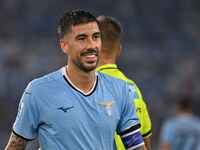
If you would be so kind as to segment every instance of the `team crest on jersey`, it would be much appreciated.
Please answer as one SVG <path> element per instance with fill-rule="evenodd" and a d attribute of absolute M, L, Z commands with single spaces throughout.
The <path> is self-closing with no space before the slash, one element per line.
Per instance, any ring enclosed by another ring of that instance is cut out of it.
<path fill-rule="evenodd" d="M 113 113 L 111 105 L 115 103 L 115 101 L 112 101 L 108 103 L 104 102 L 99 102 L 98 104 L 106 106 L 105 107 L 105 111 L 108 116 L 111 117 Z"/>

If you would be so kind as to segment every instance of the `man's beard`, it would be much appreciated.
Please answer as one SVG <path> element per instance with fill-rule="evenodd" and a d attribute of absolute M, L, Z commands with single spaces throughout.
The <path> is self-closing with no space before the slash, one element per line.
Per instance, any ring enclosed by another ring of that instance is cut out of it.
<path fill-rule="evenodd" d="M 85 52 L 81 53 L 81 56 L 83 56 L 87 53 L 93 53 L 95 51 L 97 56 L 97 60 L 95 65 L 91 66 L 87 66 L 83 64 L 81 60 L 80 60 L 78 56 L 76 60 L 74 59 L 72 59 L 72 62 L 79 68 L 83 71 L 88 73 L 89 72 L 94 70 L 94 68 L 95 70 L 97 65 L 99 61 L 100 56 L 99 58 L 99 53 L 95 50 L 88 50 Z M 90 62 L 93 63 L 95 62 Z M 88 63 L 89 65 L 89 62 Z"/>

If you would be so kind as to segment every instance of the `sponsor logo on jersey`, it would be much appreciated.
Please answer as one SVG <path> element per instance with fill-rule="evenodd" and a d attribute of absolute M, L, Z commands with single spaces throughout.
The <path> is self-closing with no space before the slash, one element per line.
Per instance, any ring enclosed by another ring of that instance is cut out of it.
<path fill-rule="evenodd" d="M 65 107 L 67 108 L 62 107 L 56 108 L 61 110 L 63 110 L 61 111 L 66 112 L 70 109 L 74 107 L 74 106 L 70 107 Z"/>
<path fill-rule="evenodd" d="M 30 94 L 32 93 L 28 92 L 23 93 L 25 94 L 32 95 Z"/>
<path fill-rule="evenodd" d="M 135 99 L 139 99 L 139 95 L 137 91 L 135 86 L 131 83 L 128 83 L 130 93 L 131 92 L 132 92 Z"/>
<path fill-rule="evenodd" d="M 108 116 L 111 117 L 113 113 L 111 105 L 115 103 L 115 101 L 112 101 L 108 103 L 104 102 L 99 102 L 98 104 L 106 106 L 105 107 L 105 111 Z"/>
<path fill-rule="evenodd" d="M 23 109 L 24 105 L 24 104 L 25 103 L 21 102 L 18 109 L 18 115 L 20 115 Z"/>
<path fill-rule="evenodd" d="M 135 89 L 134 85 L 129 85 L 129 87 L 130 91 L 134 93 L 135 91 L 136 93 L 136 87 Z"/>
<path fill-rule="evenodd" d="M 139 107 L 137 108 L 136 109 L 137 113 L 141 113 L 142 111 L 143 110 Z"/>

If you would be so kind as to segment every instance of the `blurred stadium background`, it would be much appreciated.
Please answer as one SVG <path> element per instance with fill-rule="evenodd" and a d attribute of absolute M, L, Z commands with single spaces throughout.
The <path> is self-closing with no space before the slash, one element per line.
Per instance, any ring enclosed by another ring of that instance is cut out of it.
<path fill-rule="evenodd" d="M 200 111 L 198 107 L 200 104 L 200 11 L 200 0 L 154 0 L 150 1 L 146 0 L 97 0 L 93 1 L 89 0 L 46 0 L 42 1 L 36 0 L 1 0 L 0 3 L 0 96 L 0 150 L 6 146 L 17 111 L 18 104 L 21 96 L 28 82 L 35 78 L 39 77 L 58 69 L 65 65 L 67 61 L 67 57 L 62 52 L 59 46 L 59 40 L 57 32 L 57 23 L 60 16 L 69 9 L 86 9 L 91 11 L 97 16 L 101 15 L 112 16 L 120 21 L 123 27 L 123 37 L 121 41 L 123 45 L 122 53 L 118 62 L 119 68 L 130 78 L 134 80 L 141 90 L 145 101 L 147 105 L 152 122 L 153 135 L 151 137 L 151 144 L 152 150 L 157 150 L 159 145 L 159 134 L 161 126 L 164 120 L 175 113 L 174 105 L 177 97 L 182 94 L 191 95 L 195 101 L 195 113 L 200 117 Z M 27 149 L 33 150 L 38 148 L 38 142 L 31 142 Z"/>

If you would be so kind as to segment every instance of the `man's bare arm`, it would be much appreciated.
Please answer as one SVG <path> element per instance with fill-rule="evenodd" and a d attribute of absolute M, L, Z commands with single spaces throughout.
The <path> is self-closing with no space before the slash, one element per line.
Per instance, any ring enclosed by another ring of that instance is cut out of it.
<path fill-rule="evenodd" d="M 28 141 L 23 138 L 18 136 L 14 133 L 11 133 L 11 134 L 7 147 L 6 146 L 5 150 L 24 150 L 28 142 Z"/>
<path fill-rule="evenodd" d="M 160 150 L 171 150 L 171 145 L 167 143 L 167 144 L 162 145 L 160 148 Z"/>
<path fill-rule="evenodd" d="M 148 150 L 150 150 L 150 141 L 149 137 L 144 139 L 143 139 L 145 143 L 145 145 L 147 149 Z"/>
<path fill-rule="evenodd" d="M 145 146 L 146 145 L 141 145 L 143 146 L 138 147 L 135 149 L 133 150 L 147 150 Z"/>

